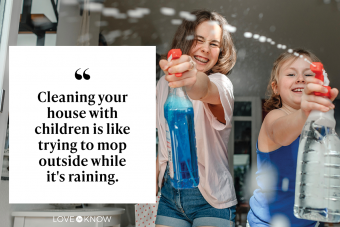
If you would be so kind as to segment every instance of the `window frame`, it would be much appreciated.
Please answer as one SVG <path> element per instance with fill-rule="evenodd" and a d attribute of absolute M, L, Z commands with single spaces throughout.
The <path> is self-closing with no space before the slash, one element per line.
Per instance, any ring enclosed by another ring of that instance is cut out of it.
<path fill-rule="evenodd" d="M 228 145 L 228 152 L 230 172 L 234 180 L 234 143 L 235 131 L 234 125 L 235 127 L 234 121 L 251 121 L 251 163 L 250 162 L 251 170 L 251 176 L 255 175 L 257 167 L 256 150 L 256 144 L 261 126 L 262 122 L 262 106 L 260 97 L 235 97 L 234 102 L 251 102 L 251 116 L 233 116 L 232 124 L 233 126 L 230 135 Z"/>
<path fill-rule="evenodd" d="M 2 29 L 2 33 L 0 51 L 0 91 L 5 90 L 5 94 L 3 106 L 3 110 L 0 114 L 0 165 L 2 168 L 3 162 L 4 148 L 6 139 L 7 125 L 9 113 L 9 46 L 17 46 L 17 41 L 22 3 L 22 0 L 6 0 L 4 16 Z M 2 174 L 2 170 L 0 174 Z"/>

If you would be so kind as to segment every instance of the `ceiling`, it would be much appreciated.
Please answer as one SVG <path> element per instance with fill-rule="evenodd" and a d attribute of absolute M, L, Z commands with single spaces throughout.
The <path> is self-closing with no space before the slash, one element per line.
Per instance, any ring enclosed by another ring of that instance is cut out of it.
<path fill-rule="evenodd" d="M 118 9 L 120 14 L 125 14 L 122 19 L 118 19 L 111 15 L 102 14 L 100 28 L 110 45 L 156 45 L 158 54 L 164 54 L 168 49 L 178 25 L 171 24 L 173 19 L 181 19 L 178 12 L 185 11 L 192 11 L 196 9 L 205 9 L 217 11 L 227 19 L 229 23 L 237 28 L 236 32 L 231 34 L 238 52 L 238 58 L 232 74 L 229 76 L 234 85 L 234 96 L 259 96 L 264 98 L 272 64 L 278 56 L 284 50 L 277 48 L 277 44 L 282 44 L 290 48 L 302 47 L 312 51 L 321 59 L 329 76 L 332 87 L 340 88 L 340 0 L 207 0 L 127 0 L 106 0 L 104 4 L 105 8 L 113 8 Z M 275 42 L 275 46 L 267 42 L 262 43 L 257 39 L 243 37 L 245 32 L 249 32 L 270 38 Z M 173 8 L 175 15 L 166 15 L 161 12 L 162 7 Z M 143 8 L 146 13 L 142 16 L 131 13 L 137 8 Z"/>

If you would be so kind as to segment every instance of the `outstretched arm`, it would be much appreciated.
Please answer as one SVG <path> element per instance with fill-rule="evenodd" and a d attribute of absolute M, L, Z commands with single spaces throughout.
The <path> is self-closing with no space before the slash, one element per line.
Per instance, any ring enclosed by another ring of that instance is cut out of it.
<path fill-rule="evenodd" d="M 169 87 L 181 87 L 185 86 L 188 95 L 191 99 L 195 100 L 199 100 L 203 102 L 208 103 L 210 109 L 214 115 L 219 121 L 225 123 L 224 113 L 219 94 L 218 89 L 216 85 L 210 81 L 209 77 L 205 73 L 197 71 L 195 63 L 192 61 L 190 56 L 186 55 L 182 55 L 179 59 L 173 60 L 169 62 L 165 60 L 161 60 L 159 64 L 162 69 L 166 75 L 165 78 L 169 83 Z M 176 77 L 174 73 L 182 73 L 182 77 Z M 171 75 L 168 74 L 171 73 Z"/>

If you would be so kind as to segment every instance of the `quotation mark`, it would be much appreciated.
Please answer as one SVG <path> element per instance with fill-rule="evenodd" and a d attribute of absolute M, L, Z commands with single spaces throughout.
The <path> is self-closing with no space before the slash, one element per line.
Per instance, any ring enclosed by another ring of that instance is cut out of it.
<path fill-rule="evenodd" d="M 83 75 L 78 74 L 78 70 L 82 69 L 80 67 L 75 73 L 75 77 L 77 80 L 81 80 L 83 77 L 85 80 L 89 80 L 90 79 L 90 75 L 89 75 L 85 73 L 89 68 L 86 69 L 83 73 Z"/>

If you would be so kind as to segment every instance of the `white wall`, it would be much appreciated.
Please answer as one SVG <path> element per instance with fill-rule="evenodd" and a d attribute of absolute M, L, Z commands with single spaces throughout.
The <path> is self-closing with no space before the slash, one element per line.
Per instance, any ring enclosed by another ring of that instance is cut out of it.
<path fill-rule="evenodd" d="M 60 13 L 58 25 L 56 42 L 56 46 L 76 46 L 78 37 L 80 32 L 81 22 L 80 9 L 78 4 L 70 4 L 74 1 L 64 0 L 60 0 Z M 100 20 L 101 16 L 101 12 L 90 12 L 90 26 L 89 30 L 91 35 L 90 44 L 92 46 L 98 46 L 99 34 L 99 27 L 94 23 Z"/>
<path fill-rule="evenodd" d="M 32 0 L 32 4 L 31 13 L 34 14 L 45 14 L 45 15 L 52 23 L 56 22 L 56 19 L 52 5 L 50 0 Z"/>
<path fill-rule="evenodd" d="M 38 37 L 34 34 L 18 34 L 17 46 L 36 46 L 37 38 Z M 45 37 L 45 46 L 55 46 L 56 44 L 56 34 L 46 34 Z"/>
<path fill-rule="evenodd" d="M 3 227 L 13 227 L 14 221 L 13 217 L 11 215 L 12 211 L 23 210 L 39 209 L 46 208 L 53 208 L 53 207 L 47 204 L 9 204 L 9 181 L 1 181 L 0 186 L 0 226 Z"/>

